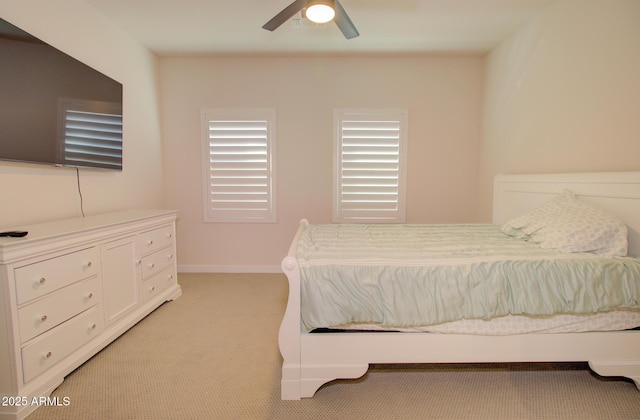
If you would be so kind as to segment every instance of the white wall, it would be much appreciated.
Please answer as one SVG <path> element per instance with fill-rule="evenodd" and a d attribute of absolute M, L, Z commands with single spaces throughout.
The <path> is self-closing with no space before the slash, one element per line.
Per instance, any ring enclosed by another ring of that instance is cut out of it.
<path fill-rule="evenodd" d="M 413 56 L 280 56 L 248 57 L 228 56 L 223 57 L 161 57 L 160 62 L 160 83 L 165 159 L 165 181 L 167 206 L 181 210 L 178 225 L 178 260 L 182 270 L 266 270 L 278 268 L 301 218 L 307 218 L 313 223 L 331 223 L 332 195 L 333 108 L 405 108 L 409 110 L 409 144 L 407 222 L 472 222 L 476 216 L 475 193 L 481 126 L 483 59 L 479 57 Z M 201 108 L 276 108 L 277 117 L 277 224 L 242 224 L 202 223 L 200 112 Z"/>
<path fill-rule="evenodd" d="M 124 171 L 117 173 L 80 169 L 80 181 L 85 215 L 130 208 L 151 208 L 163 206 L 162 150 L 159 124 L 156 74 L 157 64 L 155 57 L 83 0 L 52 1 L 48 0 L 0 0 L 0 17 L 6 20 L 112 78 L 124 84 L 124 163 Z M 75 169 L 0 162 L 0 186 L 3 196 L 0 212 L 0 229 L 11 228 L 26 224 L 81 215 Z"/>
<path fill-rule="evenodd" d="M 178 259 L 180 266 L 205 269 L 272 268 L 279 264 L 300 218 L 305 217 L 316 223 L 331 221 L 332 108 L 354 107 L 409 108 L 410 116 L 408 222 L 465 222 L 490 220 L 492 177 L 497 173 L 639 170 L 640 138 L 640 0 L 559 0 L 545 14 L 529 23 L 486 57 L 402 56 L 165 57 L 159 60 L 82 0 L 55 2 L 44 0 L 0 0 L 0 16 L 124 84 L 125 168 L 121 174 L 80 170 L 85 213 L 90 214 L 126 208 L 167 206 L 182 211 L 178 225 Z M 277 174 L 278 224 L 206 224 L 202 222 L 199 110 L 211 107 L 274 107 L 277 112 Z M 74 170 L 0 162 L 0 186 L 6 198 L 0 207 L 0 226 L 7 228 L 29 223 L 81 215 Z"/>
<path fill-rule="evenodd" d="M 496 173 L 535 173 L 640 170 L 640 0 L 560 0 L 539 17 L 531 22 L 487 56 L 486 65 L 483 135 L 479 196 L 482 218 L 489 221 L 491 212 L 491 180 Z"/>

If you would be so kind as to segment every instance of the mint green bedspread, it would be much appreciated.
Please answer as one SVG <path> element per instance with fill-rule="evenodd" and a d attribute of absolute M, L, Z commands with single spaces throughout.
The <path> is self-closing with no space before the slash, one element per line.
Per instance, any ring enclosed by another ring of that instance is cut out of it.
<path fill-rule="evenodd" d="M 297 243 L 297 256 L 301 273 L 301 317 L 304 330 L 354 323 L 374 323 L 389 327 L 405 328 L 432 325 L 463 319 L 489 319 L 506 315 L 549 316 L 559 314 L 584 314 L 624 308 L 640 308 L 640 260 L 630 257 L 604 258 L 588 253 L 560 253 L 540 248 L 535 244 L 507 236 L 495 225 L 483 224 L 430 225 L 394 224 L 332 224 L 306 226 Z"/>

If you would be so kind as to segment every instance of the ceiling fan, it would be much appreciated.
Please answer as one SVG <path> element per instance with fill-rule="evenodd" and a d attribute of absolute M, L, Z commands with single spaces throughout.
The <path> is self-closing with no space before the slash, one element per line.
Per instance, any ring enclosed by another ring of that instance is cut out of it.
<path fill-rule="evenodd" d="M 346 38 L 351 39 L 360 35 L 355 26 L 338 0 L 296 0 L 261 27 L 267 30 L 273 31 L 299 12 L 304 10 L 307 18 L 318 23 L 324 23 L 333 20 Z M 325 17 L 315 21 L 312 13 L 316 10 L 329 13 Z"/>

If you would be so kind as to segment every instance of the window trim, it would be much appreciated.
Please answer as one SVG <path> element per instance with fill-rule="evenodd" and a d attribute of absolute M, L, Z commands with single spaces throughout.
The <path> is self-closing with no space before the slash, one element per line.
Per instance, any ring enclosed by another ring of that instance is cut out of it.
<path fill-rule="evenodd" d="M 404 223 L 406 219 L 406 202 L 408 127 L 408 110 L 404 109 L 334 109 L 334 144 L 333 153 L 334 157 L 333 186 L 333 210 L 332 218 L 334 223 Z M 398 125 L 398 139 L 397 208 L 387 216 L 359 214 L 345 214 L 342 204 L 341 194 L 342 176 L 342 122 L 348 118 L 364 121 L 396 121 Z"/>
<path fill-rule="evenodd" d="M 214 223 L 276 223 L 276 177 L 275 144 L 276 114 L 275 109 L 201 109 L 202 176 L 203 221 Z M 212 202 L 212 190 L 210 180 L 211 159 L 210 148 L 210 122 L 215 120 L 224 121 L 266 121 L 266 156 L 268 192 L 267 208 L 262 215 L 248 218 L 246 214 L 242 215 L 216 214 L 209 204 Z"/>

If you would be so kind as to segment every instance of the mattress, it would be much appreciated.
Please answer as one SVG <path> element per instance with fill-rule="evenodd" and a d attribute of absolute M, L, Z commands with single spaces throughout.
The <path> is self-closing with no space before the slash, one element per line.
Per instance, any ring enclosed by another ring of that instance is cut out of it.
<path fill-rule="evenodd" d="M 603 258 L 589 253 L 561 253 L 541 248 L 535 244 L 505 235 L 498 226 L 484 224 L 426 225 L 333 224 L 306 226 L 299 239 L 296 252 L 301 274 L 301 318 L 303 330 L 340 326 L 372 325 L 382 329 L 446 331 L 455 321 L 472 332 L 489 321 L 514 323 L 512 317 L 545 322 L 555 316 L 573 316 L 582 321 L 593 314 L 632 318 L 637 322 L 640 298 L 640 260 L 630 257 Z M 552 326 L 552 330 L 564 327 Z"/>
<path fill-rule="evenodd" d="M 640 310 L 622 309 L 592 314 L 576 315 L 558 315 L 541 317 L 518 315 L 510 315 L 489 319 L 459 320 L 436 325 L 422 326 L 407 328 L 394 328 L 376 324 L 362 324 L 354 323 L 330 327 L 323 331 L 383 331 L 416 332 L 494 336 L 539 333 L 551 334 L 556 333 L 572 333 L 602 331 L 616 331 L 636 329 L 640 327 Z"/>

